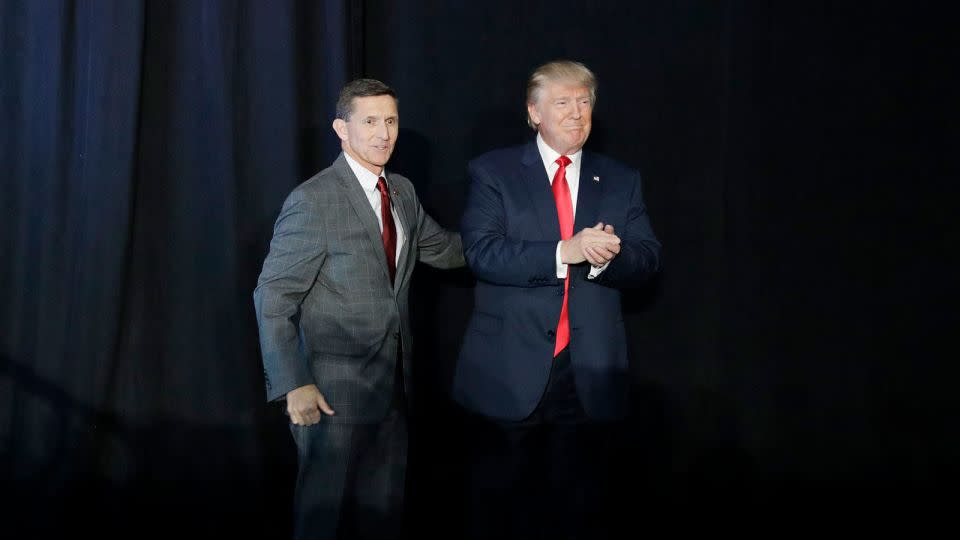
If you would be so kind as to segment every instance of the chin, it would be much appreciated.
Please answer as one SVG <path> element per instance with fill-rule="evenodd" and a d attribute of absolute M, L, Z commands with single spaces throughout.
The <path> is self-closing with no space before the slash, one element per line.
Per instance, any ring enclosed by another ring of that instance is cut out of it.
<path fill-rule="evenodd" d="M 580 138 L 570 139 L 566 144 L 567 148 L 578 149 L 582 146 L 586 139 Z"/>

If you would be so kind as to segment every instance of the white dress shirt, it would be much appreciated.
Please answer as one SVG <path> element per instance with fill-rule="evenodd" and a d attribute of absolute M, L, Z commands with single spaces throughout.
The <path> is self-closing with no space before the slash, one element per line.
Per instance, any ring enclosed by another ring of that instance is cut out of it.
<path fill-rule="evenodd" d="M 565 176 L 570 192 L 574 220 L 576 215 L 582 153 L 582 149 L 573 154 L 567 156 L 572 162 L 566 166 Z M 555 162 L 561 155 L 545 143 L 539 132 L 536 138 L 537 147 L 547 173 L 548 178 L 552 186 L 553 178 L 560 166 Z M 557 245 L 555 257 L 557 278 L 562 279 L 566 278 L 569 265 L 562 263 L 561 252 L 561 241 Z M 609 262 L 599 267 L 592 267 L 587 278 L 594 278 L 607 268 Z M 577 231 L 573 231 L 575 235 Z"/>
<path fill-rule="evenodd" d="M 381 194 L 377 187 L 379 176 L 371 172 L 362 166 L 357 162 L 348 154 L 343 152 L 348 164 L 358 180 L 376 216 L 378 224 L 382 234 L 383 228 L 381 209 Z M 391 189 L 391 213 L 395 224 L 395 228 L 397 237 L 396 242 L 396 263 L 399 263 L 401 249 L 405 241 L 405 234 L 398 218 L 396 207 L 392 202 L 393 193 Z M 385 179 L 388 178 L 386 173 L 382 170 Z M 387 183 L 389 190 L 390 186 L 389 179 Z"/>

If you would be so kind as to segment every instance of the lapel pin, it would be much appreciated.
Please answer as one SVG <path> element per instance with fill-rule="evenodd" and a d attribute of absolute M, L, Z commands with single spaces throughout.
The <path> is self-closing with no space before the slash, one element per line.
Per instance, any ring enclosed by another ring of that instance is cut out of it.
<path fill-rule="evenodd" d="M 593 176 L 593 180 L 594 182 L 598 182 L 600 181 L 600 177 L 598 176 Z"/>

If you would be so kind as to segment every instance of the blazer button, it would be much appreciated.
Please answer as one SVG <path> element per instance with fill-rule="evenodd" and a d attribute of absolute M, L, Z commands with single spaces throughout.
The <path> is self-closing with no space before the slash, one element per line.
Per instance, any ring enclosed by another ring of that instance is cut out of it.
<path fill-rule="evenodd" d="M 395 332 L 393 335 L 394 340 L 395 339 L 399 339 L 400 338 L 400 334 L 399 332 Z"/>
<path fill-rule="evenodd" d="M 547 336 L 551 338 L 554 338 L 555 336 L 555 331 L 553 330 L 548 330 L 547 332 Z"/>

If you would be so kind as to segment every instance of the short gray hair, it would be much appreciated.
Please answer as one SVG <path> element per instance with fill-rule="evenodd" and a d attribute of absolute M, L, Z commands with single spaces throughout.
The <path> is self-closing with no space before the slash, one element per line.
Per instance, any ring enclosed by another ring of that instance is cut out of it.
<path fill-rule="evenodd" d="M 590 69 L 580 62 L 568 60 L 555 60 L 542 65 L 536 68 L 529 77 L 527 85 L 527 104 L 536 103 L 543 88 L 548 82 L 570 82 L 583 85 L 589 89 L 591 106 L 595 105 L 598 84 L 596 77 Z M 538 128 L 527 115 L 527 124 L 535 130 Z"/>
<path fill-rule="evenodd" d="M 379 80 L 363 78 L 365 79 L 357 79 L 344 86 L 340 93 L 336 106 L 336 118 L 348 121 L 353 109 L 353 99 L 361 97 L 371 97 L 375 96 L 388 95 L 398 102 L 395 91 L 390 87 Z"/>

